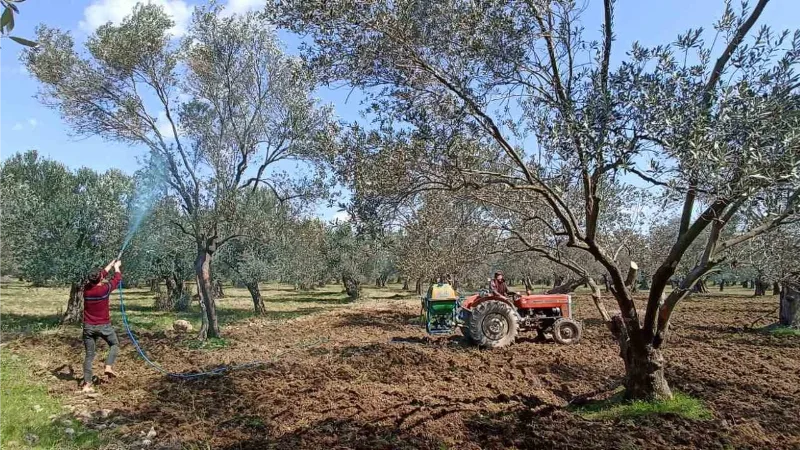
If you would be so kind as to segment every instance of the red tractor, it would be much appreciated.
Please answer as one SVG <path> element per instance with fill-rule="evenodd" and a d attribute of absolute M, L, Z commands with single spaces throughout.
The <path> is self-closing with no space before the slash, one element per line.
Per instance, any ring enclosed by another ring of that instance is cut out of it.
<path fill-rule="evenodd" d="M 460 327 L 462 332 L 469 340 L 483 348 L 497 348 L 509 345 L 514 342 L 519 331 L 537 331 L 539 337 L 544 337 L 548 332 L 557 343 L 567 345 L 576 343 L 580 340 L 582 332 L 581 324 L 572 319 L 571 295 L 549 294 L 524 295 L 510 294 L 506 300 L 485 291 L 466 298 L 460 303 L 456 321 Z"/>

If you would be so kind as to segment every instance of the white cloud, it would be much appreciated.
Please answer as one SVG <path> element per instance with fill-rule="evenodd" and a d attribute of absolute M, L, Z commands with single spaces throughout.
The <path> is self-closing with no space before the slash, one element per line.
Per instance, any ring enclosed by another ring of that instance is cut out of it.
<path fill-rule="evenodd" d="M 165 140 L 171 141 L 174 140 L 174 134 L 172 129 L 172 125 L 168 119 L 166 114 L 164 111 L 160 111 L 158 116 L 156 120 L 156 126 L 159 132 Z M 179 126 L 177 129 L 179 137 L 184 134 Z"/>
<path fill-rule="evenodd" d="M 34 129 L 38 126 L 38 120 L 34 118 L 30 118 L 23 122 L 16 122 L 12 127 L 12 131 L 20 131 L 27 128 Z"/>
<path fill-rule="evenodd" d="M 89 33 L 108 22 L 118 24 L 127 16 L 129 16 L 136 4 L 141 2 L 141 0 L 96 0 L 84 10 L 84 18 L 80 23 L 80 28 Z M 170 31 L 175 36 L 181 36 L 186 32 L 192 11 L 192 7 L 182 0 L 144 0 L 149 4 L 154 4 L 162 6 L 167 14 L 173 19 L 175 25 Z"/>
<path fill-rule="evenodd" d="M 266 4 L 266 0 L 229 0 L 224 9 L 222 15 L 227 16 L 246 13 L 253 10 L 263 9 Z"/>

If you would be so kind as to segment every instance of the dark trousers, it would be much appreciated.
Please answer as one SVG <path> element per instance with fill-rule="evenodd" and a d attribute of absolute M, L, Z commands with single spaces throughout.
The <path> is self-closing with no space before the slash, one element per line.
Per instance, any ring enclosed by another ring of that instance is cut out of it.
<path fill-rule="evenodd" d="M 119 349 L 118 340 L 114 329 L 111 324 L 97 325 L 83 324 L 83 341 L 86 353 L 83 367 L 84 383 L 92 383 L 92 367 L 96 351 L 97 338 L 102 338 L 109 346 L 109 352 L 106 361 L 106 365 L 113 365 L 118 354 Z"/>

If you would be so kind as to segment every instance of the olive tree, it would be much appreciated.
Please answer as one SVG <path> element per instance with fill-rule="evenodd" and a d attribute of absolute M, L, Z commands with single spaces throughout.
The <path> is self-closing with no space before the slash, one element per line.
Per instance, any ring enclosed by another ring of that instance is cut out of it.
<path fill-rule="evenodd" d="M 280 281 L 293 284 L 295 288 L 303 291 L 313 289 L 316 284 L 323 283 L 333 278 L 340 278 L 331 272 L 326 257 L 327 229 L 325 224 L 317 219 L 304 218 L 298 220 L 280 234 L 277 246 L 277 277 Z"/>
<path fill-rule="evenodd" d="M 307 60 L 331 81 L 343 81 L 363 90 L 370 109 L 385 131 L 402 120 L 405 144 L 376 149 L 377 160 L 393 163 L 375 168 L 405 189 L 452 189 L 477 197 L 494 188 L 494 206 L 519 213 L 549 229 L 552 239 L 563 240 L 566 246 L 589 254 L 604 270 L 621 315 L 604 318 L 618 341 L 626 372 L 625 391 L 628 398 L 655 399 L 672 397 L 664 372 L 664 348 L 673 310 L 699 280 L 721 265 L 726 250 L 796 218 L 800 184 L 797 168 L 799 115 L 797 66 L 800 55 L 800 33 L 773 33 L 767 26 L 750 35 L 768 1 L 762 0 L 738 13 L 729 5 L 713 29 L 722 48 L 707 44 L 701 31 L 690 30 L 669 44 L 647 49 L 635 44 L 620 64 L 612 65 L 614 22 L 614 1 L 604 0 L 599 39 L 585 36 L 574 0 L 505 1 L 380 2 L 276 1 L 273 9 L 281 25 L 308 36 Z M 609 197 L 620 185 L 628 189 L 657 189 L 664 195 L 663 214 L 678 213 L 677 237 L 652 273 L 649 293 L 641 315 L 631 288 L 637 277 L 637 265 L 623 266 L 615 260 L 611 240 L 600 226 Z M 509 222 L 509 229 L 529 250 L 584 275 L 588 270 L 577 261 L 554 254 Z M 704 251 L 679 284 L 668 295 L 665 288 L 690 246 L 700 240 Z M 748 220 L 731 222 L 740 213 Z M 731 230 L 731 236 L 722 240 L 724 230 Z"/>
<path fill-rule="evenodd" d="M 357 300 L 362 295 L 361 287 L 367 279 L 370 273 L 371 260 L 374 256 L 379 242 L 367 234 L 358 233 L 350 222 L 335 223 L 326 229 L 323 253 L 328 267 L 328 271 L 341 281 L 347 295 L 352 300 Z"/>
<path fill-rule="evenodd" d="M 196 255 L 192 239 L 175 227 L 173 223 L 180 220 L 180 207 L 174 198 L 166 197 L 157 202 L 134 234 L 123 255 L 126 271 L 126 281 L 149 282 L 154 287 L 155 301 L 154 305 L 157 310 L 171 310 L 184 311 L 189 308 L 191 296 L 185 282 L 192 278 L 194 261 Z M 164 292 L 160 288 L 162 281 L 165 288 Z M 128 218 L 135 213 L 129 210 Z"/>
<path fill-rule="evenodd" d="M 221 251 L 219 262 L 228 269 L 233 279 L 245 285 L 252 297 L 255 314 L 261 315 L 266 314 L 266 307 L 262 298 L 259 286 L 260 281 L 278 279 L 283 246 L 289 228 L 295 226 L 298 210 L 289 203 L 280 201 L 271 190 L 263 187 L 243 193 L 238 202 L 237 212 L 240 217 L 233 222 L 237 224 L 236 232 L 242 236 L 233 241 Z"/>
<path fill-rule="evenodd" d="M 403 238 L 399 243 L 397 249 L 398 266 L 402 272 L 415 282 L 415 290 L 419 295 L 425 287 L 423 283 L 440 276 L 453 276 L 455 282 L 467 278 L 471 268 L 492 257 L 491 254 L 500 239 L 499 232 L 482 218 L 483 209 L 473 202 L 444 195 L 439 192 L 429 192 L 421 196 L 419 206 L 408 211 L 400 221 L 403 227 Z"/>
<path fill-rule="evenodd" d="M 220 247 L 240 236 L 223 232 L 236 229 L 228 223 L 236 216 L 237 198 L 243 190 L 266 186 L 280 197 L 292 196 L 293 181 L 286 174 L 275 169 L 276 163 L 289 160 L 312 161 L 331 130 L 328 109 L 320 108 L 311 96 L 312 80 L 299 61 L 283 54 L 270 24 L 254 13 L 224 18 L 219 6 L 197 7 L 187 34 L 178 42 L 168 34 L 173 23 L 159 6 L 138 5 L 119 25 L 105 24 L 87 38 L 84 50 L 78 50 L 70 33 L 41 25 L 36 32 L 40 48 L 26 51 L 22 58 L 31 74 L 40 82 L 40 98 L 45 104 L 59 110 L 65 122 L 79 135 L 98 135 L 106 139 L 144 147 L 151 153 L 150 166 L 165 166 L 168 191 L 179 200 L 182 215 L 174 225 L 193 240 L 196 248 L 194 265 L 202 312 L 201 338 L 220 335 L 210 271 L 212 259 Z"/>
<path fill-rule="evenodd" d="M 69 284 L 70 288 L 69 298 L 63 318 L 64 323 L 77 323 L 82 320 L 83 302 L 83 288 L 91 268 L 106 264 L 119 249 L 127 225 L 126 204 L 132 193 L 132 183 L 129 177 L 115 170 L 100 174 L 86 167 L 73 172 L 59 162 L 40 158 L 35 150 L 21 154 L 16 154 L 3 163 L 0 173 L 0 189 L 3 215 L 2 228 L 4 247 L 4 257 L 16 261 L 18 276 L 40 286 L 50 282 Z"/>

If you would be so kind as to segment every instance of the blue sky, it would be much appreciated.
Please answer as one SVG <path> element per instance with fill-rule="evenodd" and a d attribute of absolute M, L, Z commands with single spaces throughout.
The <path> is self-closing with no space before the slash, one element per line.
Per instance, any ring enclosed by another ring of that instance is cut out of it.
<path fill-rule="evenodd" d="M 75 168 L 85 166 L 100 170 L 118 168 L 130 173 L 138 167 L 137 158 L 142 155 L 143 149 L 105 141 L 99 138 L 72 138 L 56 111 L 44 107 L 35 98 L 36 84 L 24 71 L 17 60 L 21 47 L 8 40 L 3 40 L 0 58 L 0 156 L 3 160 L 17 152 L 32 149 Z M 616 61 L 625 56 L 622 52 L 637 40 L 646 46 L 669 43 L 681 32 L 689 28 L 704 27 L 708 30 L 724 9 L 723 0 L 617 0 L 615 17 Z M 21 14 L 17 19 L 14 34 L 24 37 L 32 37 L 34 27 L 39 23 L 71 30 L 79 41 L 93 29 L 108 20 L 115 21 L 125 16 L 137 0 L 30 0 L 20 5 Z M 772 0 L 765 10 L 760 23 L 769 25 L 777 30 L 797 28 L 800 15 L 800 0 Z M 357 94 L 346 101 L 349 90 L 320 89 L 318 94 L 324 102 L 333 104 L 339 117 L 349 121 L 358 119 L 360 107 Z M 587 0 L 587 8 L 582 19 L 588 33 L 596 33 L 602 24 L 602 0 Z M 150 0 L 164 5 L 181 26 L 188 18 L 193 0 Z M 225 3 L 229 11 L 242 11 L 264 5 L 263 0 L 229 0 Z M 288 51 L 295 52 L 298 41 L 281 33 Z M 336 211 L 324 210 L 322 214 L 330 217 Z"/>

